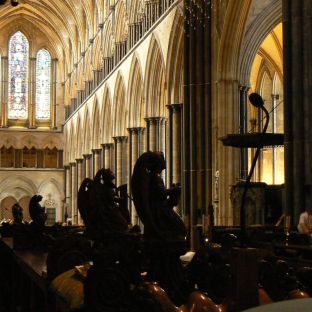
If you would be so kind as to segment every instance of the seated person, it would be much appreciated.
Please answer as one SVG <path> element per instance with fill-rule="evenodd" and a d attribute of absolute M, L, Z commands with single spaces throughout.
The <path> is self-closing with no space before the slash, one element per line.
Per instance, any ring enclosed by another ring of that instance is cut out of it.
<path fill-rule="evenodd" d="M 298 226 L 298 230 L 300 233 L 304 233 L 310 235 L 312 238 L 312 208 L 307 208 L 306 211 L 300 214 L 299 222 Z"/>

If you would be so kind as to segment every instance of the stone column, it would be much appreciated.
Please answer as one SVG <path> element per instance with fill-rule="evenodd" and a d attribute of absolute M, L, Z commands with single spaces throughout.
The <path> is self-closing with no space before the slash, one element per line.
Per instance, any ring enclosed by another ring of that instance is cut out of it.
<path fill-rule="evenodd" d="M 188 222 L 192 250 L 197 250 L 199 241 L 197 234 L 197 224 L 201 224 L 203 219 L 208 218 L 212 205 L 212 119 L 211 82 L 212 63 L 211 60 L 211 8 L 212 2 L 206 2 L 196 3 L 190 0 L 185 0 L 184 5 L 184 92 L 183 115 L 183 153 L 182 157 L 183 161 L 183 188 L 182 193 L 184 213 Z M 200 214 L 204 218 L 197 218 Z"/>
<path fill-rule="evenodd" d="M 78 158 L 80 159 L 76 159 L 77 177 L 77 194 L 78 194 L 79 189 L 82 182 L 84 178 L 83 175 L 83 159 Z M 78 208 L 78 203 L 77 206 L 77 210 L 78 220 L 78 224 L 82 224 L 83 222 L 80 215 Z"/>
<path fill-rule="evenodd" d="M 29 128 L 36 128 L 36 58 L 30 58 L 29 61 L 30 61 L 29 72 L 30 81 L 29 86 L 29 99 L 28 104 L 29 102 L 28 108 L 28 112 Z"/>
<path fill-rule="evenodd" d="M 127 155 L 126 147 L 125 145 L 127 141 L 127 136 L 115 136 L 117 137 L 113 137 L 113 138 L 115 142 L 115 170 L 116 182 L 116 186 L 119 186 L 127 182 L 126 177 L 126 168 L 124 165 Z"/>
<path fill-rule="evenodd" d="M 1 59 L 1 75 L 2 79 L 1 84 L 1 126 L 3 128 L 8 127 L 8 57 L 6 56 L 2 56 Z"/>
<path fill-rule="evenodd" d="M 108 169 L 112 169 L 110 170 L 114 171 L 114 168 L 112 158 L 113 144 L 111 143 L 105 143 L 107 144 L 102 144 L 103 152 L 103 168 Z"/>
<path fill-rule="evenodd" d="M 142 136 L 144 129 L 145 128 L 139 127 L 135 127 L 131 128 L 128 128 L 129 136 L 129 164 L 128 191 L 130 195 L 131 193 L 131 176 L 133 172 L 133 169 L 138 158 L 142 153 Z M 131 218 L 131 222 L 134 226 L 135 225 L 139 223 L 138 217 L 133 203 L 129 198 L 129 202 L 128 206 L 130 207 Z"/>
<path fill-rule="evenodd" d="M 312 108 L 311 104 L 312 92 L 311 86 L 312 82 L 312 64 L 311 60 L 312 48 L 312 40 L 311 36 L 312 26 L 311 22 L 312 2 L 308 0 L 297 1 L 283 0 L 283 30 L 284 98 L 284 130 L 285 136 L 284 140 L 285 148 L 285 200 L 286 206 L 285 213 L 291 216 L 292 224 L 298 224 L 299 214 L 308 207 L 311 207 L 312 195 L 311 189 L 312 185 L 312 163 L 310 159 L 312 152 Z"/>
<path fill-rule="evenodd" d="M 70 163 L 71 177 L 71 215 L 73 225 L 78 223 L 77 202 L 77 177 L 76 164 L 77 163 L 74 162 Z"/>
<path fill-rule="evenodd" d="M 167 119 L 164 117 L 159 117 L 157 125 L 157 150 L 163 152 L 165 156 L 166 154 L 166 131 Z"/>
<path fill-rule="evenodd" d="M 171 146 L 170 151 L 170 166 L 171 170 L 170 179 L 170 183 L 181 183 L 181 153 L 182 139 L 181 135 L 182 127 L 181 128 L 182 122 L 182 104 L 172 104 L 166 106 L 169 110 L 170 135 L 171 139 L 170 146 Z"/>
<path fill-rule="evenodd" d="M 154 151 L 155 151 L 158 149 L 156 148 L 157 144 L 156 140 L 157 128 L 157 118 L 159 117 L 147 117 L 149 118 L 145 118 L 147 131 L 147 138 L 146 136 L 147 142 L 147 150 Z"/>
<path fill-rule="evenodd" d="M 101 81 L 101 70 L 93 70 L 93 76 L 94 88 L 96 88 L 99 84 Z"/>
<path fill-rule="evenodd" d="M 64 222 L 66 213 L 68 217 L 71 216 L 71 172 L 69 164 L 64 166 L 65 174 L 65 200 L 64 207 L 66 210 L 67 211 L 63 211 L 63 215 L 62 218 L 64 218 Z"/>
<path fill-rule="evenodd" d="M 57 129 L 57 118 L 56 111 L 57 113 L 56 105 L 57 107 L 56 99 L 57 79 L 57 67 L 58 59 L 52 59 L 52 62 L 51 67 L 52 65 L 51 72 L 52 81 L 51 90 L 51 129 Z"/>
<path fill-rule="evenodd" d="M 85 154 L 83 155 L 84 159 L 84 177 L 87 178 L 91 178 L 92 174 L 91 176 L 91 168 L 92 168 L 91 166 L 92 154 Z"/>
<path fill-rule="evenodd" d="M 145 119 L 147 126 L 147 149 L 153 151 L 161 151 L 165 153 L 165 133 L 166 119 L 163 117 L 147 117 L 149 118 L 145 118 Z"/>
<path fill-rule="evenodd" d="M 100 152 L 101 154 L 101 149 L 94 149 L 92 150 L 93 156 L 93 176 L 95 176 L 98 171 L 99 170 L 100 170 L 101 163 L 99 162 L 101 162 L 101 158 L 99 157 L 101 157 Z"/>

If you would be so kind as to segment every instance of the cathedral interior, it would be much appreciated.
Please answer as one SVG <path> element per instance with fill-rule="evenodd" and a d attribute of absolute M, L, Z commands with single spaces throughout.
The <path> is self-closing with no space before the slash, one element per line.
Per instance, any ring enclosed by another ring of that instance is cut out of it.
<path fill-rule="evenodd" d="M 312 206 L 312 163 L 310 159 L 312 128 L 311 82 L 312 60 L 311 18 L 312 0 L 95 0 L 0 0 L 0 219 L 3 226 L 15 220 L 13 208 L 15 204 L 22 208 L 25 224 L 34 219 L 31 209 L 33 195 L 42 195 L 41 206 L 45 208 L 45 227 L 62 226 L 75 231 L 91 226 L 79 204 L 80 185 L 87 179 L 96 181 L 96 175 L 102 168 L 111 170 L 118 194 L 125 194 L 125 204 L 131 228 L 149 231 L 149 222 L 136 203 L 146 196 L 133 190 L 138 185 L 132 182 L 137 160 L 148 151 L 163 153 L 165 163 L 159 175 L 166 189 L 178 186 L 181 191 L 180 199 L 173 210 L 181 219 L 186 230 L 186 252 L 194 253 L 203 248 L 204 241 L 214 242 L 233 229 L 232 239 L 241 229 L 244 248 L 246 229 L 255 229 L 256 243 L 270 230 L 270 237 L 265 244 L 279 237 L 275 246 L 286 265 L 298 267 L 296 278 L 303 285 L 306 296 L 312 295 L 312 251 L 309 232 L 301 247 L 297 226 L 302 213 Z M 89 273 L 84 290 L 86 294 L 85 307 L 65 308 L 57 301 L 46 310 L 45 299 L 35 300 L 31 290 L 20 291 L 31 284 L 34 289 L 40 288 L 43 296 L 50 296 L 29 277 L 23 277 L 26 265 L 16 260 L 19 256 L 4 243 L 0 250 L 0 257 L 16 271 L 21 271 L 20 284 L 2 268 L 0 273 L 6 276 L 5 282 L 0 280 L 1 289 L 8 288 L 8 281 L 17 287 L 17 305 L 0 297 L 3 311 L 143 311 L 209 311 L 204 309 L 179 308 L 185 299 L 160 277 L 159 281 L 178 310 L 146 307 L 140 287 L 142 302 L 133 304 L 136 308 L 92 306 L 90 293 L 98 281 L 91 282 L 93 273 Z M 230 256 L 234 268 L 251 278 L 240 278 L 232 295 L 238 303 L 232 306 L 221 303 L 219 291 L 211 291 L 216 311 L 238 311 L 256 306 L 246 288 L 258 270 L 250 264 L 255 254 L 246 249 Z M 282 139 L 277 143 L 244 145 L 244 139 L 263 132 L 267 118 L 266 133 Z M 248 100 L 252 92 L 260 95 L 269 114 L 269 120 L 263 111 Z M 273 302 L 292 298 L 268 291 Z M 239 139 L 238 145 L 223 142 L 230 134 Z M 299 275 L 310 274 L 311 280 L 305 284 Z M 152 255 L 160 252 L 160 247 L 153 247 Z M 280 246 L 289 244 L 294 247 L 290 250 Z M 83 293 L 82 285 L 72 287 Z M 251 244 L 254 249 L 260 250 L 259 245 Z M 252 165 L 255 153 L 258 161 Z M 303 274 L 298 268 L 309 270 Z M 278 276 L 276 284 L 284 278 Z"/>

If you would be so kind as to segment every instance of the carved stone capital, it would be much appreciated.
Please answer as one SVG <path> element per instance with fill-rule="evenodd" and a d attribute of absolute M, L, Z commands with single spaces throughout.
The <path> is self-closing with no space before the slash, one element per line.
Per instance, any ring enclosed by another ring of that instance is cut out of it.
<path fill-rule="evenodd" d="M 105 149 L 109 149 L 113 147 L 113 143 L 105 143 L 100 145 Z"/>
<path fill-rule="evenodd" d="M 165 106 L 169 109 L 170 112 L 177 113 L 182 111 L 183 104 L 181 103 L 178 103 L 174 104 L 169 104 Z"/>
<path fill-rule="evenodd" d="M 126 136 L 117 136 L 113 137 L 113 140 L 117 143 L 119 143 L 126 142 L 128 137 Z"/>
<path fill-rule="evenodd" d="M 140 133 L 144 132 L 145 128 L 143 127 L 131 127 L 127 128 L 127 129 L 130 134 L 135 133 Z"/>

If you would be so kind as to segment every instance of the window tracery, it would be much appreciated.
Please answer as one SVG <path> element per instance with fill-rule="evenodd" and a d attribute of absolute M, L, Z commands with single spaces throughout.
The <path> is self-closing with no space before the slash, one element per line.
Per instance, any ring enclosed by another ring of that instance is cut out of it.
<path fill-rule="evenodd" d="M 27 119 L 28 115 L 28 82 L 29 44 L 27 39 L 22 32 L 18 31 L 10 38 L 9 44 L 9 66 L 8 77 L 9 81 L 8 96 L 8 119 Z"/>
<path fill-rule="evenodd" d="M 51 57 L 49 52 L 45 49 L 41 49 L 37 54 L 36 65 L 36 119 L 41 120 L 50 120 L 50 111 L 51 111 L 50 107 L 51 87 L 50 89 L 51 83 Z"/>

